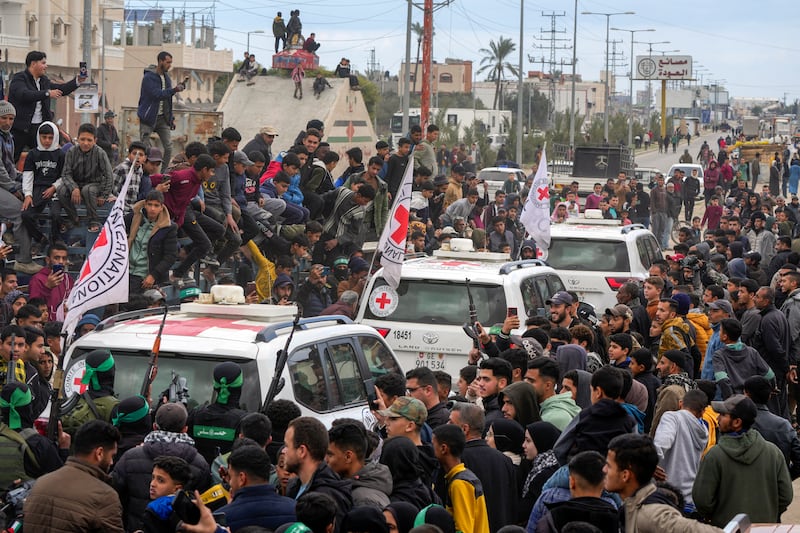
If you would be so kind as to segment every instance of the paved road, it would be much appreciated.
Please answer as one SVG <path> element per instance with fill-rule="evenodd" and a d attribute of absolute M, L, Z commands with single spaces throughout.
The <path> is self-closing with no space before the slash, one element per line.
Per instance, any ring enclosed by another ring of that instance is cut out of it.
<path fill-rule="evenodd" d="M 638 151 L 635 157 L 637 166 L 641 167 L 656 168 L 666 173 L 672 164 L 676 164 L 687 147 L 691 156 L 695 158 L 704 140 L 710 145 L 716 153 L 717 147 L 716 142 L 719 137 L 720 133 L 713 133 L 709 131 L 704 133 L 698 138 L 692 138 L 691 145 L 687 146 L 685 139 L 678 144 L 676 153 L 672 154 L 671 147 L 669 153 L 661 155 L 653 144 L 649 151 Z"/>

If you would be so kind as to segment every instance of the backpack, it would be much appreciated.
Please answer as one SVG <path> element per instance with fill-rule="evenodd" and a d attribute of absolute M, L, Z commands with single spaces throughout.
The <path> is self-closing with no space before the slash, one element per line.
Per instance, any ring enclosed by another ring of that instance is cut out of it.
<path fill-rule="evenodd" d="M 103 420 L 109 423 L 111 416 L 111 412 L 113 408 L 120 400 L 112 396 L 106 396 L 93 400 L 85 391 L 79 398 L 78 402 L 72 410 L 62 415 L 62 424 L 64 431 L 74 436 L 80 426 L 89 421 L 94 420 Z"/>
<path fill-rule="evenodd" d="M 4 494 L 11 486 L 15 480 L 19 479 L 23 481 L 30 479 L 24 469 L 24 455 L 28 458 L 36 470 L 40 469 L 39 463 L 27 440 L 38 433 L 34 428 L 26 428 L 18 432 L 12 429 L 4 423 L 0 423 L 0 446 L 0 490 L 0 494 Z"/>

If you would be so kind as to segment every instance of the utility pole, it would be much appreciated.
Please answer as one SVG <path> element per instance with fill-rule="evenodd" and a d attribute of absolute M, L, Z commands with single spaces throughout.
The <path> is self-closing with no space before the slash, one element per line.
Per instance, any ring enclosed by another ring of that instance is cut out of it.
<path fill-rule="evenodd" d="M 573 29 L 572 50 L 573 51 L 571 65 L 572 69 L 571 90 L 570 123 L 570 134 L 569 139 L 570 149 L 574 151 L 575 139 L 576 86 L 577 42 L 577 26 L 578 0 L 574 0 L 574 6 Z"/>
<path fill-rule="evenodd" d="M 412 30 L 412 0 L 407 0 L 407 17 L 406 36 L 405 59 L 405 64 L 403 84 L 403 89 L 402 110 L 403 114 L 402 119 L 402 135 L 408 134 L 410 128 L 409 121 L 410 93 L 411 86 L 410 81 L 411 36 Z"/>
<path fill-rule="evenodd" d="M 524 52 L 523 48 L 524 36 L 524 0 L 520 0 L 520 17 L 519 40 L 518 90 L 517 93 L 517 132 L 516 155 L 516 161 L 522 166 L 523 152 L 523 110 L 523 64 Z"/>
<path fill-rule="evenodd" d="M 82 59 L 86 64 L 88 77 L 87 82 L 91 81 L 91 68 L 92 32 L 92 0 L 84 0 L 83 5 L 83 19 L 82 44 L 83 48 L 82 53 Z M 82 123 L 95 122 L 92 121 L 89 113 L 82 113 Z"/>
<path fill-rule="evenodd" d="M 634 98 L 633 89 L 633 83 L 635 72 L 634 45 L 634 34 L 640 32 L 649 32 L 656 31 L 653 29 L 639 29 L 633 30 L 617 28 L 612 28 L 612 30 L 629 32 L 631 37 L 630 59 L 629 80 L 629 86 L 630 98 L 628 114 L 628 145 L 630 148 L 633 144 L 633 121 L 634 117 L 633 112 L 633 102 Z"/>
<path fill-rule="evenodd" d="M 607 73 L 609 91 L 608 110 L 606 114 L 610 119 L 613 103 L 611 97 L 617 93 L 615 79 L 616 81 L 616 72 L 617 68 L 626 66 L 624 62 L 624 52 L 618 51 L 617 46 L 623 42 L 620 40 L 610 40 L 611 50 L 609 61 L 610 69 Z M 606 139 L 610 142 L 607 135 Z"/>
<path fill-rule="evenodd" d="M 604 133 L 605 141 L 608 142 L 609 130 L 609 47 L 610 17 L 617 15 L 634 15 L 636 12 L 628 11 L 626 12 L 600 13 L 598 12 L 581 12 L 585 15 L 601 15 L 606 17 L 606 66 L 605 79 L 604 110 Z"/>
<path fill-rule="evenodd" d="M 569 40 L 558 36 L 566 33 L 566 29 L 557 29 L 557 18 L 565 16 L 565 12 L 548 12 L 541 12 L 542 17 L 550 18 L 550 24 L 549 29 L 540 28 L 540 35 L 537 40 L 550 43 L 547 46 L 549 53 L 547 57 L 547 63 L 549 67 L 548 74 L 549 74 L 548 93 L 549 104 L 548 109 L 548 125 L 553 126 L 556 104 L 556 98 L 555 71 L 558 64 L 556 60 L 556 51 L 570 49 L 568 45 L 558 44 Z M 542 60 L 544 69 L 545 57 L 543 54 Z"/>

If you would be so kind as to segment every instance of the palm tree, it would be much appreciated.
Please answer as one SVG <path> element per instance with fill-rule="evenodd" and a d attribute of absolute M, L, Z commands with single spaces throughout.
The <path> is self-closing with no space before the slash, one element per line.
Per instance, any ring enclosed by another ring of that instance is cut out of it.
<path fill-rule="evenodd" d="M 490 40 L 489 49 L 483 48 L 478 51 L 485 56 L 481 59 L 481 66 L 477 73 L 479 74 L 485 71 L 489 71 L 488 80 L 496 82 L 496 90 L 492 109 L 497 109 L 497 105 L 501 88 L 501 83 L 504 77 L 506 70 L 516 77 L 518 74 L 517 68 L 506 59 L 515 51 L 516 46 L 510 38 L 505 38 L 501 36 L 497 42 Z"/>

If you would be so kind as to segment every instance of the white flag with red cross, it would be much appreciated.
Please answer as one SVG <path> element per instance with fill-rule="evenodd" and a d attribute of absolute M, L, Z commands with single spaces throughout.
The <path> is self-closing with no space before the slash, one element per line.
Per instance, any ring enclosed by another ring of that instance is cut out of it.
<path fill-rule="evenodd" d="M 543 147 L 538 167 L 522 212 L 519 218 L 528 233 L 535 242 L 537 250 L 537 258 L 546 260 L 551 241 L 549 181 L 547 173 L 547 163 L 545 151 Z"/>
<path fill-rule="evenodd" d="M 127 302 L 129 297 L 129 251 L 126 228 L 124 220 L 124 205 L 127 191 L 133 171 L 132 166 L 111 210 L 80 271 L 79 275 L 67 301 L 67 311 L 61 331 L 71 334 L 75 326 L 87 311 L 110 304 Z"/>
<path fill-rule="evenodd" d="M 384 228 L 379 241 L 378 249 L 381 253 L 380 263 L 383 267 L 383 277 L 392 288 L 396 289 L 400 282 L 402 267 L 406 251 L 407 236 L 408 232 L 413 173 L 413 164 L 411 160 L 407 166 L 387 223 Z"/>

